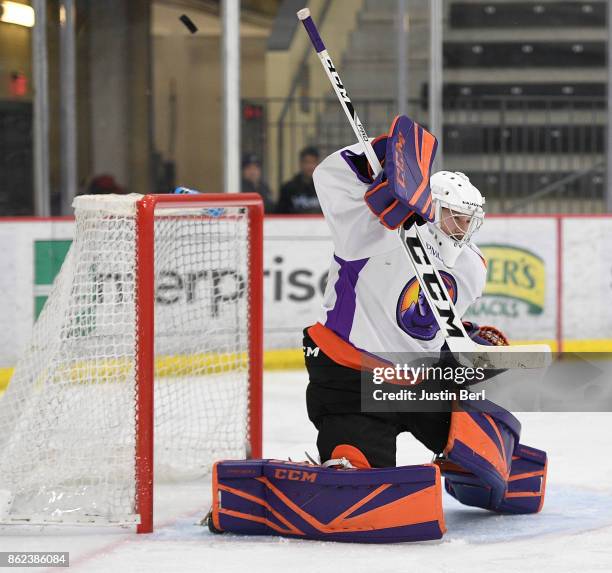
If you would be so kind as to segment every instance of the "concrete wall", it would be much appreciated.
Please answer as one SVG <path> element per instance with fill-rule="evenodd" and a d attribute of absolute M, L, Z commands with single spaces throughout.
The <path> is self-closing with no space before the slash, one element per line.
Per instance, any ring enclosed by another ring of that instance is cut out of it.
<path fill-rule="evenodd" d="M 90 24 L 89 39 L 90 116 L 91 128 L 92 174 L 110 173 L 124 186 L 128 181 L 129 175 L 127 162 L 129 131 L 127 98 L 128 86 L 128 62 L 126 56 L 128 52 L 128 31 L 125 2 L 121 0 L 108 0 L 104 3 L 91 3 L 89 10 Z"/>
<path fill-rule="evenodd" d="M 77 0 L 76 36 L 77 46 L 77 102 L 79 182 L 82 189 L 92 177 L 104 173 L 109 174 L 130 191 L 145 193 L 153 191 L 151 151 L 160 151 L 164 159 L 176 161 L 177 182 L 211 191 L 222 190 L 221 123 L 222 86 L 221 51 L 221 23 L 218 14 L 189 9 L 189 13 L 199 28 L 198 35 L 191 36 L 177 18 L 188 9 L 167 3 L 147 0 Z M 266 96 L 265 53 L 269 24 L 265 18 L 254 18 L 247 15 L 241 25 L 241 97 L 261 98 Z M 60 149 L 59 126 L 59 45 L 58 0 L 48 0 L 48 37 L 51 189 L 59 194 L 59 165 Z M 31 67 L 31 29 L 2 23 L 0 38 L 0 99 L 9 99 L 10 71 L 21 71 L 28 79 L 30 91 L 23 99 L 31 99 L 33 89 Z M 170 85 L 175 84 L 177 110 L 176 143 L 174 150 L 170 150 Z"/>
<path fill-rule="evenodd" d="M 215 15 L 201 14 L 200 19 L 192 18 L 201 30 L 194 36 L 186 35 L 183 29 L 171 27 L 176 17 L 170 14 L 168 7 L 155 5 L 153 19 L 164 22 L 168 25 L 164 28 L 154 26 L 153 49 L 154 141 L 155 150 L 162 153 L 164 159 L 176 161 L 176 180 L 178 184 L 212 192 L 223 192 L 222 148 L 222 83 L 220 21 Z M 253 26 L 241 25 L 241 98 L 260 98 L 266 96 L 265 56 L 267 29 L 256 30 Z M 176 97 L 176 137 L 175 150 L 171 150 L 171 134 L 172 112 L 171 94 L 174 86 Z"/>

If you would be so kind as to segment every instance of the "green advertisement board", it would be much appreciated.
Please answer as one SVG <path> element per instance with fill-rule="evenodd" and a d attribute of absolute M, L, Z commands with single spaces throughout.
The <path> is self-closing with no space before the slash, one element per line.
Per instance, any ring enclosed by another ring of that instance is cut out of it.
<path fill-rule="evenodd" d="M 50 292 L 54 280 L 61 267 L 72 242 L 71 240 L 35 240 L 34 245 L 34 315 L 35 319 L 38 317 Z"/>

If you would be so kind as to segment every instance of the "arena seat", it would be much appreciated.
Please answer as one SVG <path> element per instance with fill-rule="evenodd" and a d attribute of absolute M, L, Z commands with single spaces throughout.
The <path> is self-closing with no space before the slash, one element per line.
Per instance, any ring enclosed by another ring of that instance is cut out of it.
<path fill-rule="evenodd" d="M 507 109 L 522 109 L 527 110 L 536 109 L 600 109 L 605 107 L 606 84 L 602 82 L 573 82 L 529 83 L 525 82 L 503 83 L 486 82 L 486 83 L 449 82 L 443 85 L 443 104 L 445 109 L 499 109 L 503 106 Z M 428 83 L 423 83 L 421 90 L 422 109 L 427 109 L 428 91 Z"/>
<path fill-rule="evenodd" d="M 470 171 L 469 176 L 472 183 L 481 190 L 482 194 L 489 199 L 527 196 L 540 190 L 555 182 L 561 181 L 571 175 L 572 171 L 539 171 L 535 172 L 519 171 L 507 171 L 503 173 L 488 171 Z M 604 193 L 605 176 L 602 170 L 597 170 L 561 186 L 556 193 L 567 198 L 576 197 L 583 197 L 596 198 L 603 197 Z"/>
<path fill-rule="evenodd" d="M 583 68 L 604 66 L 606 61 L 606 43 L 599 41 L 578 41 L 574 42 L 566 41 L 502 42 L 464 42 L 452 41 L 444 43 L 444 66 L 450 69 L 465 68 L 514 68 L 537 67 L 578 67 Z"/>
<path fill-rule="evenodd" d="M 484 28 L 510 28 L 518 26 L 522 28 L 551 27 L 605 27 L 606 17 L 606 7 L 604 1 L 579 2 L 573 1 L 536 2 L 532 1 L 496 3 L 484 1 L 476 3 L 462 2 L 454 2 L 450 7 L 449 23 L 452 28 L 461 29 Z"/>
<path fill-rule="evenodd" d="M 495 125 L 474 125 L 456 124 L 444 126 L 444 148 L 447 153 L 466 154 L 497 153 L 503 152 L 510 153 L 547 153 L 564 154 L 603 153 L 605 148 L 605 125 L 531 125 L 515 124 L 503 126 Z M 588 133 L 589 138 L 584 136 Z"/>

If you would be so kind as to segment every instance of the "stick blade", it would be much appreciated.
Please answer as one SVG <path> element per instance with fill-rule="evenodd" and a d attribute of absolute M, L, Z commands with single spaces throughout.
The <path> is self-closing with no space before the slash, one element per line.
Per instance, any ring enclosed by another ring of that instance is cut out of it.
<path fill-rule="evenodd" d="M 496 369 L 511 369 L 524 368 L 528 369 L 545 368 L 549 366 L 552 362 L 552 356 L 550 347 L 545 344 L 522 345 L 508 346 L 497 346 L 493 347 L 489 346 L 476 344 L 474 350 L 475 354 L 470 357 L 475 367 L 486 367 Z"/>

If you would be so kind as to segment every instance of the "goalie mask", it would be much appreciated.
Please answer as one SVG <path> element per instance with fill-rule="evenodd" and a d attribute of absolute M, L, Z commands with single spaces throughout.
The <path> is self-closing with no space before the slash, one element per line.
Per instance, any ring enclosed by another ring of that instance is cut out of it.
<path fill-rule="evenodd" d="M 429 224 L 430 231 L 433 235 L 443 261 L 447 267 L 452 268 L 463 249 L 470 241 L 473 235 L 482 225 L 484 218 L 483 206 L 485 201 L 478 189 L 470 183 L 469 178 L 461 172 L 439 171 L 430 177 L 430 183 L 435 212 L 434 222 Z"/>

